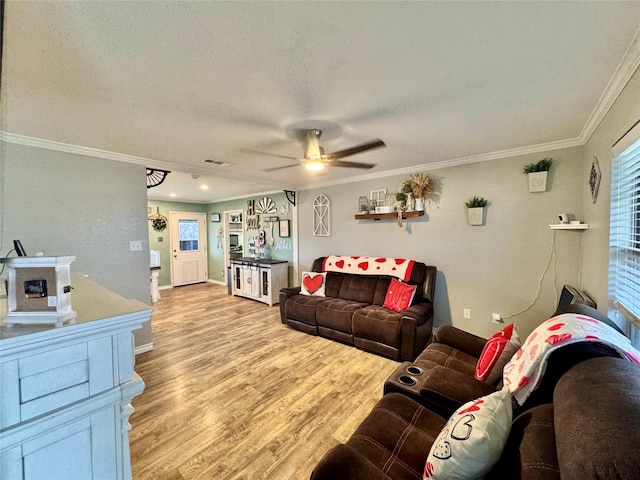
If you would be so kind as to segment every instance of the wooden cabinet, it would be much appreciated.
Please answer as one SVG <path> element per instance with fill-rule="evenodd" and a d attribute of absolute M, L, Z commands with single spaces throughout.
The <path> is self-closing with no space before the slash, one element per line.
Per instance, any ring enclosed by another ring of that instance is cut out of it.
<path fill-rule="evenodd" d="M 132 412 L 131 399 L 143 391 L 145 382 L 134 372 L 133 337 L 131 332 L 150 319 L 152 308 L 139 301 L 125 299 L 80 275 L 72 275 L 72 304 L 77 313 L 76 321 L 60 327 L 37 325 L 17 325 L 0 328 L 0 465 L 1 480 L 27 479 L 131 479 L 128 435 L 129 427 L 128 419 Z"/>
<path fill-rule="evenodd" d="M 259 260 L 245 257 L 231 261 L 232 269 L 232 294 L 236 296 L 241 296 L 254 299 L 268 304 L 271 306 L 279 302 L 279 290 L 288 286 L 288 262 L 277 260 Z"/>

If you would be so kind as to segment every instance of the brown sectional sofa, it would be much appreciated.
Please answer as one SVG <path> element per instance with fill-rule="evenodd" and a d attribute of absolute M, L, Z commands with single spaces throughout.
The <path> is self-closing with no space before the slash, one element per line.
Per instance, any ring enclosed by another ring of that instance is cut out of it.
<path fill-rule="evenodd" d="M 485 479 L 492 480 L 634 480 L 640 478 L 640 457 L 637 453 L 640 444 L 640 367 L 620 358 L 616 351 L 604 345 L 591 342 L 580 342 L 559 349 L 550 356 L 543 381 L 523 406 L 517 406 L 514 410 L 510 435 L 501 457 Z M 501 386 L 474 380 L 475 364 L 487 340 L 452 327 L 439 327 L 433 342 L 412 362 L 402 363 L 385 383 L 384 396 L 347 442 L 330 450 L 315 468 L 311 480 L 390 480 L 421 479 L 425 462 L 432 444 L 453 411 L 466 402 L 491 393 Z M 584 305 L 574 305 L 558 313 L 577 313 L 596 318 L 620 331 L 606 316 Z M 406 374 L 406 366 L 420 366 L 424 373 L 414 376 L 418 383 L 410 387 L 400 385 L 397 380 L 400 374 Z"/>
<path fill-rule="evenodd" d="M 637 480 L 640 470 L 640 457 L 637 453 L 640 444 L 640 367 L 616 357 L 600 357 L 587 360 L 572 367 L 559 380 L 553 392 L 552 401 L 526 409 L 514 417 L 508 441 L 502 455 L 484 480 Z M 392 393 L 384 396 L 347 442 L 329 451 L 315 468 L 311 476 L 311 480 L 420 480 L 430 447 L 447 420 L 401 393 Z"/>
<path fill-rule="evenodd" d="M 327 272 L 325 297 L 300 295 L 300 287 L 285 288 L 280 291 L 279 302 L 282 323 L 294 329 L 336 340 L 362 349 L 398 360 L 413 360 L 424 348 L 431 338 L 433 322 L 433 306 L 437 268 L 416 261 L 407 284 L 417 285 L 415 297 L 409 308 L 399 312 L 382 307 L 391 277 L 384 275 L 361 275 L 345 273 Z M 324 256 L 314 261 L 311 270 L 315 272 L 322 272 Z"/>

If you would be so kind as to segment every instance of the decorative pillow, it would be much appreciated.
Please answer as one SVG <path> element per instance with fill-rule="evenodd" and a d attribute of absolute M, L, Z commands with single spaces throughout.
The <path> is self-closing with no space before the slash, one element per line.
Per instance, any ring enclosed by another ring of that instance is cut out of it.
<path fill-rule="evenodd" d="M 326 273 L 306 272 L 302 272 L 301 294 L 311 296 L 316 296 L 325 297 Z"/>
<path fill-rule="evenodd" d="M 503 369 L 506 364 L 521 346 L 521 342 L 513 324 L 510 324 L 494 334 L 487 342 L 477 363 L 476 370 L 474 377 L 478 380 L 491 384 L 497 383 L 502 377 Z"/>
<path fill-rule="evenodd" d="M 386 294 L 383 306 L 392 310 L 399 312 L 407 308 L 411 303 L 414 297 L 417 287 L 414 285 L 409 285 L 394 278 L 392 278 Z"/>
<path fill-rule="evenodd" d="M 440 480 L 473 480 L 481 478 L 493 467 L 501 455 L 510 433 L 512 418 L 512 406 L 509 391 L 505 386 L 502 390 L 466 403 L 454 412 L 432 445 L 424 468 L 423 479 Z"/>

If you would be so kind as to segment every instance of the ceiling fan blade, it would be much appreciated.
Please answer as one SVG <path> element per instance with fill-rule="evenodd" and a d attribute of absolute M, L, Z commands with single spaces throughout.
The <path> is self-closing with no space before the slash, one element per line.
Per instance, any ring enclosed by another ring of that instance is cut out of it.
<path fill-rule="evenodd" d="M 337 167 L 360 168 L 365 169 L 370 169 L 376 166 L 376 164 L 362 163 L 357 162 L 339 161 L 341 160 L 335 161 L 330 161 L 331 160 L 327 161 L 328 166 Z"/>
<path fill-rule="evenodd" d="M 259 151 L 244 148 L 240 148 L 240 152 L 254 154 L 263 155 L 281 158 L 284 158 L 293 160 L 297 160 L 297 158 L 288 156 L 286 156 Z"/>
<path fill-rule="evenodd" d="M 345 149 L 335 152 L 324 155 L 323 154 L 323 158 L 332 159 L 336 159 L 343 158 L 348 156 L 357 154 L 372 149 L 386 147 L 386 145 L 381 139 L 376 139 L 371 141 Z"/>
<path fill-rule="evenodd" d="M 261 171 L 266 172 L 268 172 L 275 171 L 292 167 L 299 166 L 302 164 L 300 163 L 295 163 L 297 164 L 292 164 L 283 166 L 270 168 L 261 170 Z"/>

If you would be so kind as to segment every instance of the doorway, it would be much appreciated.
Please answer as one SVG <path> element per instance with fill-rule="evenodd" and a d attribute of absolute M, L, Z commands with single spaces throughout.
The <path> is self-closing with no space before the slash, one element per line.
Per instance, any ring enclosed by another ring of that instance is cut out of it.
<path fill-rule="evenodd" d="M 171 233 L 170 237 L 171 259 L 171 273 L 173 286 L 178 286 L 204 282 L 208 279 L 207 270 L 207 264 L 208 260 L 207 249 L 206 213 L 178 212 L 170 212 L 170 225 Z"/>

